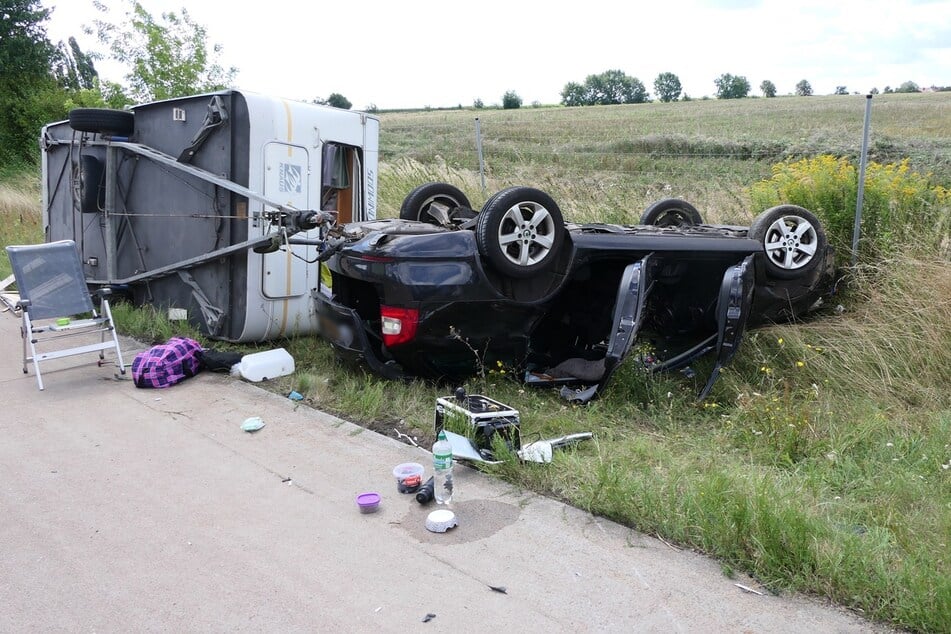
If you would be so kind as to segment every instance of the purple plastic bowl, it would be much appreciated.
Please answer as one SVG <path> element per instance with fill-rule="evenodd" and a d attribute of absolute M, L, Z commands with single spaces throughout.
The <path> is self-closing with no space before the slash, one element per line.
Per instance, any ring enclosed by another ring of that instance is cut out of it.
<path fill-rule="evenodd" d="M 360 509 L 361 513 L 372 513 L 377 511 L 382 497 L 377 493 L 373 492 L 361 493 L 356 498 L 356 502 Z"/>

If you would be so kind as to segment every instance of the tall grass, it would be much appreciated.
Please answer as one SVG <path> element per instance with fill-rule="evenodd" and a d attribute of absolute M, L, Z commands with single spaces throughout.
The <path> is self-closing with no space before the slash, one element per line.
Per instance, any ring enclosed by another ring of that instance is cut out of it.
<path fill-rule="evenodd" d="M 860 266 L 845 269 L 839 293 L 813 320 L 752 331 L 706 401 L 696 401 L 710 361 L 694 363 L 695 375 L 650 375 L 628 361 L 601 399 L 585 407 L 570 406 L 551 391 L 528 389 L 503 368 L 493 368 L 466 386 L 519 409 L 524 441 L 582 431 L 593 431 L 594 439 L 557 453 L 551 466 L 522 465 L 512 458 L 489 470 L 500 477 L 721 560 L 725 572 L 748 571 L 770 592 L 800 591 L 830 599 L 879 621 L 920 632 L 948 631 L 951 615 L 951 272 L 941 227 L 947 210 L 922 222 L 928 210 L 914 209 L 933 188 L 951 184 L 943 169 L 951 147 L 948 95 L 879 96 L 875 161 L 883 166 L 885 214 L 911 213 L 912 231 L 869 228 L 875 248 L 864 253 Z M 395 216 L 406 193 L 424 181 L 448 181 L 460 187 L 478 208 L 488 194 L 510 184 L 532 185 L 549 191 L 572 220 L 633 222 L 647 203 L 667 195 L 699 200 L 706 218 L 748 222 L 757 208 L 780 199 L 756 201 L 753 186 L 762 181 L 766 197 L 777 193 L 773 165 L 807 164 L 799 176 L 819 177 L 812 160 L 852 166 L 864 98 L 752 99 L 741 103 L 705 102 L 609 108 L 384 114 L 379 206 L 382 216 Z M 450 393 L 452 385 L 389 382 L 335 361 L 332 351 L 318 338 L 265 343 L 287 347 L 296 360 L 297 373 L 263 385 L 278 392 L 300 391 L 305 401 L 393 437 L 398 432 L 430 445 L 434 397 Z M 4 243 L 42 240 L 34 175 L 16 182 L 4 177 L 0 200 L 21 200 L 2 208 L 0 231 Z M 827 197 L 812 201 L 838 243 L 851 233 L 832 214 L 849 203 L 852 190 L 836 193 L 839 179 L 810 185 L 790 176 L 788 192 Z M 116 307 L 120 327 L 147 342 L 180 333 L 180 327 L 147 310 Z M 493 133 L 485 192 L 474 159 L 471 120 L 476 113 Z M 904 163 L 909 173 L 929 176 L 925 187 L 905 196 L 901 189 L 916 179 L 891 178 Z"/>
<path fill-rule="evenodd" d="M 23 169 L 14 171 L 0 171 L 0 220 L 3 224 L 2 233 L 4 246 L 12 244 L 32 244 L 42 240 L 39 182 L 36 175 Z M 0 249 L 0 279 L 6 278 L 12 271 L 6 251 Z"/>

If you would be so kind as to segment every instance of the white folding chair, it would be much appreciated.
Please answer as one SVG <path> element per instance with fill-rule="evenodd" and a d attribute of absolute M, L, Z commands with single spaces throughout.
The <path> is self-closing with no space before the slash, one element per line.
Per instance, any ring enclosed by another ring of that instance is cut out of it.
<path fill-rule="evenodd" d="M 6 248 L 13 270 L 19 297 L 16 307 L 22 315 L 21 335 L 23 342 L 23 372 L 28 373 L 28 363 L 32 362 L 40 391 L 44 389 L 39 363 L 64 357 L 94 352 L 99 352 L 99 365 L 103 364 L 105 350 L 114 349 L 119 373 L 126 374 L 118 339 L 107 299 L 103 296 L 101 300 L 101 313 L 96 310 L 85 279 L 78 249 L 72 239 L 35 245 L 11 245 Z M 54 346 L 64 339 L 85 335 L 100 333 L 99 342 L 67 348 Z M 107 288 L 102 294 L 109 294 Z"/>

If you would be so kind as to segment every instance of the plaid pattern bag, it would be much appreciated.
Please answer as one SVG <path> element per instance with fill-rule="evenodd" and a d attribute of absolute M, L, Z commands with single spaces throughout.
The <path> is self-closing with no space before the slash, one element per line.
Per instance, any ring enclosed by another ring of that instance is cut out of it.
<path fill-rule="evenodd" d="M 202 348 L 198 342 L 185 337 L 173 337 L 167 342 L 153 347 L 137 354 L 132 364 L 132 375 L 135 386 L 141 388 L 166 388 L 196 374 L 202 367 Z"/>

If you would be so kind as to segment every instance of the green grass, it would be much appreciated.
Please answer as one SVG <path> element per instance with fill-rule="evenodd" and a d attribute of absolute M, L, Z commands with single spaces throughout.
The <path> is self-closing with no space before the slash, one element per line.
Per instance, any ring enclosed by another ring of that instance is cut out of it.
<path fill-rule="evenodd" d="M 585 407 L 570 406 L 551 391 L 527 389 L 504 368 L 492 368 L 466 385 L 520 410 L 524 441 L 582 431 L 593 431 L 594 439 L 557 453 L 551 466 L 523 465 L 512 459 L 488 470 L 499 477 L 683 546 L 716 556 L 726 572 L 750 572 L 769 590 L 780 594 L 797 591 L 828 598 L 873 620 L 920 632 L 948 631 L 951 612 L 951 273 L 946 250 L 917 241 L 847 272 L 835 301 L 813 320 L 752 331 L 705 403 L 695 401 L 709 361 L 696 363 L 697 376 L 643 374 L 633 363 L 624 364 L 602 398 Z M 448 181 L 462 188 L 477 206 L 485 198 L 476 168 L 472 119 L 479 115 L 487 141 L 488 193 L 510 184 L 527 184 L 550 191 L 571 219 L 632 222 L 651 201 L 674 194 L 697 202 L 707 217 L 747 223 L 753 214 L 748 188 L 769 175 L 774 160 L 825 153 L 853 156 L 860 142 L 864 97 L 824 97 L 692 102 L 611 108 L 495 110 L 384 114 L 379 196 L 382 214 L 393 216 L 408 191 L 424 181 Z M 317 337 L 265 343 L 258 348 L 285 346 L 296 359 L 297 373 L 263 385 L 279 393 L 298 390 L 310 404 L 391 436 L 405 434 L 429 446 L 435 397 L 450 393 L 452 386 L 388 381 L 336 362 L 329 347 Z M 947 186 L 951 138 L 951 94 L 889 95 L 874 98 L 873 126 L 876 144 Z M 4 244 L 42 240 L 35 178 L 5 175 L 0 192 Z M 116 306 L 120 327 L 147 342 L 185 333 L 153 311 Z"/>

